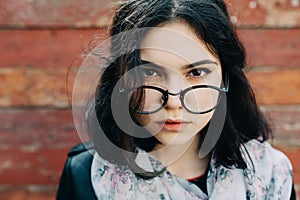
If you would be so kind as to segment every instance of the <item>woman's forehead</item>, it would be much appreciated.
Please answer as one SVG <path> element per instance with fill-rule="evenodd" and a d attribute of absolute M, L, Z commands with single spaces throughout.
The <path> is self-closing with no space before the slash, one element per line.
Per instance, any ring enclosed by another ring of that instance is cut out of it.
<path fill-rule="evenodd" d="M 219 63 L 219 59 L 212 54 L 204 43 L 185 22 L 171 22 L 158 27 L 151 28 L 142 41 L 141 46 L 141 58 L 150 61 L 155 62 L 159 62 L 159 64 L 165 64 L 163 62 L 171 61 L 183 64 L 197 62 L 203 60 L 212 60 Z"/>

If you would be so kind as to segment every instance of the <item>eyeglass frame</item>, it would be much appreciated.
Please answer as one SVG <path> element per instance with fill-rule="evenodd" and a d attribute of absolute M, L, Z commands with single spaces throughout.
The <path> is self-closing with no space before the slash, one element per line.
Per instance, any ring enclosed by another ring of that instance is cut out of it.
<path fill-rule="evenodd" d="M 225 86 L 222 88 L 217 87 L 212 85 L 195 85 L 184 89 L 179 91 L 178 93 L 170 93 L 167 88 L 166 90 L 159 87 L 148 85 L 144 85 L 126 90 L 124 88 L 119 91 L 121 93 L 127 93 L 127 94 L 134 90 L 142 88 L 146 88 L 153 89 L 162 93 L 162 98 L 163 102 L 161 106 L 157 109 L 153 111 L 149 112 L 143 111 L 138 111 L 133 109 L 134 111 L 140 114 L 152 114 L 157 112 L 163 108 L 165 107 L 169 98 L 169 95 L 174 96 L 180 95 L 179 96 L 180 102 L 183 107 L 189 112 L 195 114 L 205 114 L 210 112 L 215 109 L 218 105 L 221 99 L 220 95 L 219 95 L 217 104 L 212 108 L 206 111 L 202 112 L 196 112 L 191 110 L 187 108 L 184 102 L 184 100 L 185 94 L 191 90 L 199 88 L 209 88 L 214 89 L 222 93 L 225 93 L 229 91 L 229 77 L 226 73 L 225 78 Z"/>

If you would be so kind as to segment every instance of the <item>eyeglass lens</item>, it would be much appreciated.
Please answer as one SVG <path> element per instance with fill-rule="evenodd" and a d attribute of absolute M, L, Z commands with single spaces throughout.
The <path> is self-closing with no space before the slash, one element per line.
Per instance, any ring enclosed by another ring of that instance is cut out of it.
<path fill-rule="evenodd" d="M 182 97 L 177 96 L 176 98 L 180 98 L 182 106 L 186 109 L 191 112 L 205 112 L 210 110 L 214 108 L 218 103 L 219 91 L 213 88 L 203 87 L 201 88 L 196 88 L 184 91 L 182 94 Z M 145 88 L 141 87 L 131 92 L 132 95 L 138 92 L 142 92 L 143 96 L 143 106 L 141 110 L 137 110 L 137 112 L 150 113 L 156 112 L 162 108 L 166 104 L 165 100 L 171 97 L 170 93 L 168 97 L 164 97 L 165 93 L 153 88 Z"/>

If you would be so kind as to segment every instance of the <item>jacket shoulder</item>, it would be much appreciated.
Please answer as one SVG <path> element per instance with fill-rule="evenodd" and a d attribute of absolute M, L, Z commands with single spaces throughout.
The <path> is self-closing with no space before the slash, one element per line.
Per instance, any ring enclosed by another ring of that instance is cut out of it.
<path fill-rule="evenodd" d="M 61 176 L 57 194 L 57 199 L 75 199 L 73 200 L 80 199 L 96 199 L 95 193 L 91 183 L 91 166 L 93 158 L 94 150 L 92 143 L 83 143 L 78 145 L 77 145 L 70 150 L 68 154 L 68 159 L 67 159 Z"/>
<path fill-rule="evenodd" d="M 68 153 L 68 157 L 73 157 L 77 155 L 79 155 L 88 151 L 92 151 L 93 153 L 94 149 L 94 144 L 93 146 L 92 142 L 85 142 L 87 143 L 82 143 L 77 145 L 72 148 L 71 149 Z"/>

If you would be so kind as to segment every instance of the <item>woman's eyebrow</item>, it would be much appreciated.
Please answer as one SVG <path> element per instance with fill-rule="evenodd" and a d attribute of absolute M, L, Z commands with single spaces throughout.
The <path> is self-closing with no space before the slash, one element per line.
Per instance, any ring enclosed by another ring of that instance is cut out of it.
<path fill-rule="evenodd" d="M 143 60 L 141 60 L 142 65 L 146 65 L 152 67 L 157 68 L 161 70 L 165 69 L 164 68 L 164 67 L 149 61 Z"/>
<path fill-rule="evenodd" d="M 183 67 L 183 69 L 187 69 L 195 67 L 200 65 L 211 64 L 217 65 L 217 62 L 210 60 L 200 60 L 202 61 L 197 61 L 193 63 L 187 65 Z"/>
<path fill-rule="evenodd" d="M 183 67 L 183 69 L 187 69 L 195 67 L 200 65 L 211 64 L 217 65 L 217 62 L 210 60 L 200 60 L 202 61 L 197 61 L 193 63 L 187 65 Z M 156 68 L 163 70 L 165 68 L 162 66 L 149 61 L 143 60 L 141 60 L 142 65 L 146 65 Z"/>

